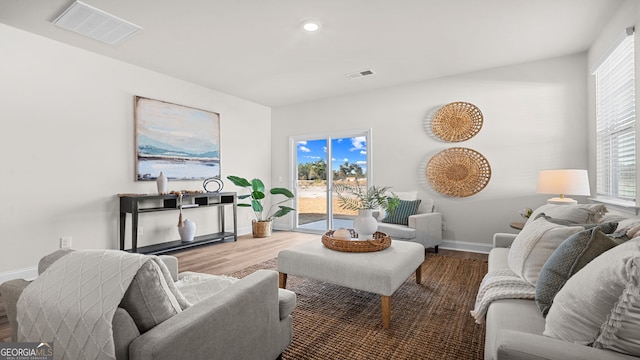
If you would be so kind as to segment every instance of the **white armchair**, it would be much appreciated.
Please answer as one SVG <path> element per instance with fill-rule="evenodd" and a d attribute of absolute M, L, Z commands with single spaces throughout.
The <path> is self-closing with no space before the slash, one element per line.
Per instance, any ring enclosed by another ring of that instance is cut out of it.
<path fill-rule="evenodd" d="M 408 216 L 407 225 L 396 223 L 382 222 L 387 213 L 382 212 L 377 216 L 378 224 L 378 231 L 382 232 L 390 236 L 393 240 L 410 241 L 419 243 L 423 245 L 425 249 L 430 248 L 434 248 L 436 253 L 438 252 L 438 247 L 442 242 L 442 215 L 435 211 L 435 207 L 432 199 L 420 199 L 421 201 L 416 213 Z M 400 199 L 409 203 L 418 200 L 418 191 L 411 192 L 394 192 Z"/>

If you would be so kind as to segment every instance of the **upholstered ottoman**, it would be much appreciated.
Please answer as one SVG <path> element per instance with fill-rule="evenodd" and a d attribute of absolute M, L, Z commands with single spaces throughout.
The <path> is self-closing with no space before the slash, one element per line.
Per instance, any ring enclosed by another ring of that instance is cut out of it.
<path fill-rule="evenodd" d="M 424 260 L 424 247 L 420 244 L 402 241 L 393 241 L 390 247 L 382 251 L 357 253 L 336 251 L 326 248 L 319 240 L 303 244 L 297 247 L 280 251 L 278 257 L 278 270 L 280 274 L 280 288 L 286 288 L 287 274 L 326 282 L 359 290 L 380 294 L 382 303 L 382 319 L 384 329 L 389 327 L 391 315 L 391 296 L 406 280 L 415 270 L 417 283 L 421 283 L 421 266 Z"/>

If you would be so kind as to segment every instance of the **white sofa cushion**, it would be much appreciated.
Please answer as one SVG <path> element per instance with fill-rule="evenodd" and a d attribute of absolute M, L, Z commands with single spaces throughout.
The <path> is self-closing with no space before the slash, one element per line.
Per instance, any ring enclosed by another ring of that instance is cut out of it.
<path fill-rule="evenodd" d="M 431 213 L 435 211 L 434 203 L 433 199 L 429 198 L 422 198 L 420 205 L 418 209 L 418 213 Z M 410 191 L 406 192 L 392 192 L 401 200 L 407 200 L 405 201 L 415 200 L 419 199 L 417 191 Z M 383 218 L 379 218 L 380 221 Z M 381 216 L 384 217 L 384 214 Z"/>
<path fill-rule="evenodd" d="M 397 239 L 408 240 L 416 238 L 416 229 L 403 225 L 384 223 L 378 223 L 378 231 L 386 234 L 391 237 L 391 239 Z"/>
<path fill-rule="evenodd" d="M 596 223 L 601 221 L 607 211 L 606 207 L 601 204 L 586 204 L 564 205 L 546 204 L 535 209 L 525 224 L 525 227 L 537 219 L 539 215 L 543 213 L 552 218 L 566 220 L 573 223 L 579 224 Z"/>
<path fill-rule="evenodd" d="M 549 222 L 545 218 L 540 217 L 523 228 L 514 241 L 510 249 L 508 259 L 509 268 L 530 284 L 535 286 L 542 267 L 557 247 L 568 237 L 585 229 L 581 226 L 564 226 Z"/>
<path fill-rule="evenodd" d="M 597 257 L 569 279 L 556 296 L 547 316 L 544 335 L 576 343 L 594 346 L 636 356 L 640 356 L 640 344 L 637 339 L 640 332 L 640 239 L 634 239 L 617 246 Z"/>

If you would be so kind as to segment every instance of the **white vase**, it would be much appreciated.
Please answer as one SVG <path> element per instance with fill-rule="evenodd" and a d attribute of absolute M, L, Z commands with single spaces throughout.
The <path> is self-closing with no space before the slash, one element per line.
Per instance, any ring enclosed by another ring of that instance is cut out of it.
<path fill-rule="evenodd" d="M 360 209 L 362 210 L 358 210 L 358 215 L 354 221 L 354 229 L 358 234 L 358 240 L 364 240 L 373 239 L 373 235 L 376 231 L 378 227 L 378 223 L 372 215 L 372 210 Z"/>
<path fill-rule="evenodd" d="M 165 175 L 164 175 L 162 171 L 157 178 L 156 180 L 157 182 L 157 186 L 158 194 L 166 194 L 167 192 L 167 179 Z"/>
<path fill-rule="evenodd" d="M 186 219 L 183 223 L 183 226 L 178 226 L 178 231 L 180 235 L 181 240 L 184 242 L 189 242 L 193 241 L 195 236 L 196 230 L 196 226 L 195 222 L 191 221 L 190 219 Z"/>

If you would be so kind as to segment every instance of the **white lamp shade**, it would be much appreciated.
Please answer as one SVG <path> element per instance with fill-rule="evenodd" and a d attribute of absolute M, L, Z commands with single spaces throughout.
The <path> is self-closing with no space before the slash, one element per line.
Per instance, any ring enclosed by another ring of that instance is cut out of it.
<path fill-rule="evenodd" d="M 573 195 L 590 196 L 590 188 L 587 170 L 571 169 L 561 169 L 559 170 L 542 170 L 539 174 L 537 188 L 537 193 L 562 195 L 561 197 L 565 195 Z"/>

